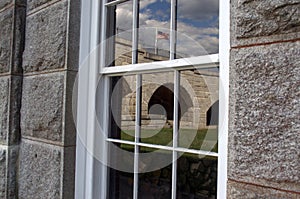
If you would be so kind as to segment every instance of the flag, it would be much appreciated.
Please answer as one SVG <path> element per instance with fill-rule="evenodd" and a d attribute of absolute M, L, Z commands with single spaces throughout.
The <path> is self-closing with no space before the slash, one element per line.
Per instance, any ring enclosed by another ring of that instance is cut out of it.
<path fill-rule="evenodd" d="M 169 40 L 169 34 L 165 33 L 161 31 L 157 31 L 157 33 L 156 38 L 159 39 L 164 39 Z"/>

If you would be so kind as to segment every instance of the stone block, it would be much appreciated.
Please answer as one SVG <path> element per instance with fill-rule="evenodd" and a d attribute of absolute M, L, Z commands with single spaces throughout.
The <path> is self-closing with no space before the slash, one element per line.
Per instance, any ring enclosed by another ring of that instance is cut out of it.
<path fill-rule="evenodd" d="M 80 21 L 81 5 L 81 1 L 79 0 L 71 0 L 69 6 L 69 12 L 68 41 L 68 47 L 67 64 L 68 69 L 71 69 L 77 71 L 79 66 L 79 54 L 80 34 Z"/>
<path fill-rule="evenodd" d="M 232 50 L 231 56 L 230 79 L 229 131 L 228 158 L 228 177 L 236 180 L 240 179 L 246 182 L 254 182 L 269 186 L 300 192 L 300 146 L 299 144 L 300 136 L 299 132 L 300 128 L 299 107 L 300 101 L 300 64 L 300 42 L 292 42 L 288 43 L 274 44 L 266 46 L 261 46 Z"/>
<path fill-rule="evenodd" d="M 231 4 L 231 23 L 232 46 L 247 45 L 255 43 L 261 43 L 285 40 L 290 40 L 300 38 L 300 0 L 277 0 L 267 1 L 245 0 L 233 0 Z"/>
<path fill-rule="evenodd" d="M 7 136 L 8 126 L 8 122 L 9 96 L 9 79 L 6 77 L 1 77 L 0 80 L 0 143 L 3 143 L 1 144 L 7 143 Z"/>
<path fill-rule="evenodd" d="M 76 130 L 75 123 L 76 125 L 77 99 L 77 83 L 75 86 L 75 78 L 77 77 L 77 73 L 75 72 L 68 71 L 66 74 L 66 86 L 64 106 L 64 112 L 65 110 L 63 117 L 63 132 L 64 130 L 63 137 L 63 143 L 68 146 L 73 145 L 73 147 L 76 143 Z"/>
<path fill-rule="evenodd" d="M 7 199 L 17 198 L 17 169 L 18 151 L 18 147 L 16 146 L 8 147 L 0 145 L 0 198 Z"/>
<path fill-rule="evenodd" d="M 21 104 L 22 82 L 22 77 L 16 76 L 4 76 L 0 78 L 0 134 L 0 144 L 6 145 L 10 145 L 14 144 L 18 142 L 20 137 L 20 112 Z"/>
<path fill-rule="evenodd" d="M 61 1 L 59 0 L 27 0 L 27 12 L 29 12 L 35 9 L 36 8 L 37 8 L 46 4 L 49 3 L 57 1 Z"/>
<path fill-rule="evenodd" d="M 25 31 L 25 8 L 23 7 L 14 6 L 0 13 L 0 27 L 1 25 L 0 34 L 0 73 L 9 73 L 7 72 L 16 73 L 22 73 L 22 66 L 21 64 L 22 60 L 22 56 L 24 44 L 24 40 L 23 36 Z"/>
<path fill-rule="evenodd" d="M 270 188 L 257 186 L 254 185 L 241 183 L 229 181 L 227 185 L 228 190 L 227 193 L 227 198 L 230 199 L 236 199 L 240 198 L 247 199 L 295 199 L 299 198 L 299 195 L 295 193 L 291 193 L 278 190 Z"/>
<path fill-rule="evenodd" d="M 62 195 L 64 199 L 72 199 L 74 198 L 75 188 L 75 166 L 76 148 L 74 145 L 73 147 L 69 147 L 65 148 L 63 155 L 64 162 L 63 169 L 62 181 L 63 181 L 62 189 L 63 191 Z"/>
<path fill-rule="evenodd" d="M 3 0 L 1 1 L 0 2 L 0 10 L 7 6 L 11 3 L 12 3 L 12 0 Z"/>
<path fill-rule="evenodd" d="M 46 74 L 35 76 L 30 76 L 24 77 L 23 84 L 22 106 L 21 111 L 21 120 L 22 136 L 27 136 L 44 139 L 51 141 L 62 142 L 62 135 L 63 111 L 65 79 L 65 72 L 58 72 L 56 73 Z"/>
<path fill-rule="evenodd" d="M 20 162 L 19 185 L 19 198 L 26 198 L 30 197 L 31 199 L 50 198 L 72 198 L 75 196 L 70 192 L 74 193 L 74 175 L 75 171 L 74 167 L 75 163 L 74 161 L 75 157 L 75 147 L 67 148 L 61 147 L 53 145 L 23 139 L 21 144 L 20 155 Z M 67 187 L 70 193 L 66 194 L 65 193 Z M 65 181 L 69 181 L 68 183 Z"/>
<path fill-rule="evenodd" d="M 0 73 L 6 73 L 10 71 L 11 56 L 11 52 L 12 48 L 11 47 L 13 40 L 12 34 L 13 32 L 13 8 L 12 8 L 5 10 L 6 11 L 0 13 L 0 28 L 1 26 L 0 33 Z"/>
<path fill-rule="evenodd" d="M 63 68 L 65 67 L 66 52 L 67 24 L 67 17 L 68 7 L 67 1 L 63 1 L 52 5 L 46 8 L 27 17 L 26 30 L 26 38 L 25 50 L 23 56 L 23 68 L 25 72 L 32 72 Z"/>
<path fill-rule="evenodd" d="M 25 28 L 26 12 L 26 8 L 23 6 L 15 6 L 14 17 L 14 29 L 12 51 L 12 55 L 11 72 L 14 74 L 23 74 L 22 63 L 22 57 L 24 49 L 25 41 L 24 42 L 25 36 Z"/>

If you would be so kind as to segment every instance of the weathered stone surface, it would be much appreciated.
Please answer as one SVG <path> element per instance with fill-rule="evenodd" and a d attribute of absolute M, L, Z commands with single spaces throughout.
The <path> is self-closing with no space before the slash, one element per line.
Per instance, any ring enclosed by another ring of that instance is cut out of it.
<path fill-rule="evenodd" d="M 77 72 L 79 65 L 79 54 L 80 34 L 80 21 L 81 5 L 81 1 L 79 0 L 72 0 L 74 1 L 70 1 L 69 8 L 69 20 L 68 39 L 68 52 L 67 59 L 68 69 L 76 70 Z"/>
<path fill-rule="evenodd" d="M 4 8 L 4 7 L 8 5 L 13 1 L 11 0 L 1 0 L 0 3 L 0 10 Z"/>
<path fill-rule="evenodd" d="M 27 12 L 29 12 L 34 9 L 50 2 L 54 2 L 55 0 L 54 1 L 52 0 L 28 0 L 27 3 Z M 61 0 L 56 0 L 56 1 L 60 1 Z"/>
<path fill-rule="evenodd" d="M 25 49 L 23 57 L 23 67 L 25 72 L 40 71 L 59 68 L 63 68 L 65 65 L 66 46 L 67 18 L 67 14 L 68 8 L 67 3 L 66 1 L 60 2 L 50 6 L 32 15 L 27 18 L 26 33 L 26 40 Z"/>
<path fill-rule="evenodd" d="M 0 119 L 1 117 L 0 126 L 0 144 L 9 145 L 17 143 L 19 139 L 20 135 L 20 115 L 22 84 L 22 78 L 18 76 L 8 76 L 4 77 L 0 77 Z"/>
<path fill-rule="evenodd" d="M 24 49 L 25 41 L 25 26 L 26 12 L 26 8 L 17 6 L 15 7 L 14 16 L 14 24 L 15 22 L 14 29 L 14 33 L 13 37 L 14 37 L 13 41 L 12 50 L 12 55 L 11 72 L 14 74 L 21 74 L 23 73 L 22 66 L 22 57 Z"/>
<path fill-rule="evenodd" d="M 63 176 L 62 174 L 63 183 L 62 188 L 63 192 L 62 194 L 64 199 L 72 199 L 74 198 L 75 188 L 75 162 L 76 152 L 76 148 L 74 145 L 73 147 L 69 147 L 65 148 L 63 155 L 64 164 L 63 167 Z"/>
<path fill-rule="evenodd" d="M 7 139 L 8 123 L 8 119 L 9 99 L 9 78 L 7 77 L 1 77 L 0 80 L 0 143 L 5 144 L 7 143 Z"/>
<path fill-rule="evenodd" d="M 62 165 L 63 148 L 61 147 L 46 144 L 27 140 L 23 138 L 21 145 L 20 154 L 19 189 L 19 198 L 30 198 L 34 199 L 47 198 L 60 198 L 61 192 L 61 181 L 62 175 L 61 171 Z"/>
<path fill-rule="evenodd" d="M 23 139 L 21 144 L 20 157 L 19 189 L 19 198 L 28 198 L 29 196 L 33 199 L 46 198 L 62 198 L 69 199 L 74 198 L 75 158 L 75 147 L 61 147 Z"/>
<path fill-rule="evenodd" d="M 62 140 L 62 128 L 64 93 L 64 72 L 56 72 L 58 73 L 47 74 L 36 76 L 32 76 L 24 77 L 23 89 L 23 93 L 21 113 L 21 121 L 22 135 L 27 136 L 61 142 Z"/>
<path fill-rule="evenodd" d="M 13 38 L 12 39 L 13 21 L 13 9 L 11 8 L 1 13 L 0 14 L 0 40 L 0 73 L 9 72 L 9 69 L 11 61 L 11 46 Z"/>
<path fill-rule="evenodd" d="M 0 198 L 7 199 L 14 198 L 18 197 L 16 195 L 17 193 L 16 189 L 17 185 L 17 176 L 16 178 L 17 170 L 18 150 L 18 146 L 6 147 L 2 147 L 0 144 Z"/>
<path fill-rule="evenodd" d="M 232 179 L 240 179 L 246 182 L 256 182 L 270 186 L 274 186 L 289 190 L 300 191 L 300 147 L 299 143 L 300 139 L 300 117 L 299 119 L 300 103 L 300 42 L 294 42 L 292 43 L 284 43 L 233 50 L 231 56 L 230 81 L 230 112 L 229 143 L 228 176 Z"/>
<path fill-rule="evenodd" d="M 64 107 L 65 112 L 63 116 L 63 122 L 64 120 L 63 127 L 64 133 L 63 138 L 63 142 L 65 146 L 74 146 L 76 143 L 76 129 L 75 125 L 76 121 L 76 113 L 76 109 L 77 89 L 77 85 L 74 85 L 75 81 L 76 76 L 77 78 L 77 73 L 68 71 L 66 74 L 66 87 L 64 103 Z M 75 97 L 75 99 L 72 98 Z"/>
<path fill-rule="evenodd" d="M 6 155 L 7 151 L 8 150 L 0 148 L 0 196 L 1 198 L 5 198 L 6 194 L 6 187 L 7 175 L 6 177 L 7 171 L 7 166 L 6 161 L 7 163 L 7 159 Z"/>
<path fill-rule="evenodd" d="M 231 4 L 232 6 L 231 10 L 232 32 L 231 30 L 233 45 L 244 45 L 252 43 L 263 42 L 268 42 L 276 40 L 282 40 L 289 39 L 300 38 L 300 0 L 273 0 L 267 1 L 245 0 L 233 0 Z"/>
<path fill-rule="evenodd" d="M 242 184 L 235 182 L 229 181 L 228 186 L 227 198 L 230 199 L 236 199 L 240 198 L 247 199 L 296 199 L 300 196 L 294 193 L 285 192 L 269 188 L 267 188 L 246 184 Z"/>

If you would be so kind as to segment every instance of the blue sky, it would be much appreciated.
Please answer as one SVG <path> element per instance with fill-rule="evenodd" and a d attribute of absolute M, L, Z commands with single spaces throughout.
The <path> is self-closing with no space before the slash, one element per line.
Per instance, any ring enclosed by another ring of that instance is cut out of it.
<path fill-rule="evenodd" d="M 218 0 L 178 0 L 178 32 L 185 33 L 178 36 L 178 50 L 181 50 L 185 53 L 199 53 L 197 54 L 190 54 L 195 56 L 207 53 L 217 53 L 218 49 Z M 170 24 L 170 0 L 140 0 L 140 27 L 145 28 L 152 27 L 151 29 L 140 31 L 140 41 L 146 44 L 147 43 L 149 47 L 155 43 L 155 26 L 165 32 L 168 31 Z M 117 12 L 119 12 L 117 21 L 119 22 L 119 26 L 131 26 L 128 22 L 132 16 L 132 8 L 128 2 L 128 6 L 121 6 Z M 167 40 L 160 40 L 159 47 L 167 49 L 169 44 Z M 199 51 L 199 45 L 201 45 L 202 50 Z M 198 47 L 195 43 L 199 43 Z"/>

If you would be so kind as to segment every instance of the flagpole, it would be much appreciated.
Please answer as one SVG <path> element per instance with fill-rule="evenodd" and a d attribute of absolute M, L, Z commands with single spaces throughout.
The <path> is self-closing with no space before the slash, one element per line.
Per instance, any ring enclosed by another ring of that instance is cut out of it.
<path fill-rule="evenodd" d="M 156 26 L 155 42 L 155 54 L 157 55 L 158 54 L 157 43 L 157 37 L 158 31 Z"/>

